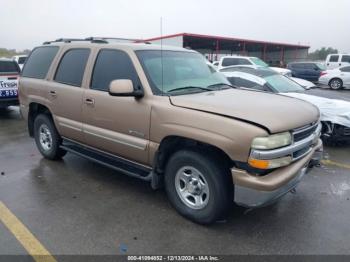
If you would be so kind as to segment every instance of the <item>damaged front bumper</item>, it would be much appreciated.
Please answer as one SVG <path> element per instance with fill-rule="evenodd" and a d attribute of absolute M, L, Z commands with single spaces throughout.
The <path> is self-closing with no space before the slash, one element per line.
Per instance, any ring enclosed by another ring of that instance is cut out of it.
<path fill-rule="evenodd" d="M 299 160 L 288 166 L 277 169 L 266 175 L 262 176 L 253 175 L 244 170 L 233 168 L 231 170 L 234 186 L 234 202 L 241 206 L 252 208 L 265 206 L 273 202 L 296 187 L 296 186 L 303 176 L 315 165 L 319 164 L 322 157 L 323 148 L 322 141 L 319 139 L 317 143 L 307 155 Z"/>

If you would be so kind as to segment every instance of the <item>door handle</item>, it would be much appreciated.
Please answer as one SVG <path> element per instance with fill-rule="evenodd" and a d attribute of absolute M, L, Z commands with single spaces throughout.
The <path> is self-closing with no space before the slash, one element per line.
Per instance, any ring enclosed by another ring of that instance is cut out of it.
<path fill-rule="evenodd" d="M 50 92 L 49 90 L 49 92 L 52 97 L 56 97 L 57 95 L 56 91 L 51 90 Z"/>
<path fill-rule="evenodd" d="M 85 104 L 90 105 L 94 105 L 95 101 L 94 99 L 90 98 L 86 98 L 85 100 Z"/>

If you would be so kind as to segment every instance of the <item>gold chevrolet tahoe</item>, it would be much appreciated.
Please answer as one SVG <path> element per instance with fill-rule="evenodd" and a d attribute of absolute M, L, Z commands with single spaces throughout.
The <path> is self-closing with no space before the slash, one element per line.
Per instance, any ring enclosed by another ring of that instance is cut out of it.
<path fill-rule="evenodd" d="M 306 172 L 320 160 L 322 153 L 322 144 L 320 137 L 319 111 L 313 106 L 298 99 L 261 92 L 236 89 L 219 73 L 208 66 L 202 55 L 187 49 L 141 43 L 119 43 L 102 39 L 90 38 L 86 39 L 60 39 L 45 43 L 31 52 L 20 77 L 19 94 L 21 113 L 27 122 L 30 136 L 34 137 L 37 147 L 44 157 L 53 160 L 63 157 L 67 152 L 71 152 L 129 175 L 149 182 L 154 189 L 164 186 L 170 202 L 180 214 L 198 223 L 207 224 L 222 218 L 233 202 L 244 207 L 257 207 L 269 204 L 294 188 Z"/>

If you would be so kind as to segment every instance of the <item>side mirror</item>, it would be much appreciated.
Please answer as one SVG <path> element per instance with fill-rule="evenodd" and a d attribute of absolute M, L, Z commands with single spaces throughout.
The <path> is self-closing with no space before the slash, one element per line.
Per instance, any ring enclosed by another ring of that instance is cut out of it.
<path fill-rule="evenodd" d="M 144 94 L 142 90 L 141 89 L 137 90 L 134 89 L 132 81 L 128 79 L 117 79 L 119 80 L 114 80 L 110 83 L 109 88 L 109 94 L 112 96 L 114 96 L 128 97 L 132 96 L 138 98 L 144 97 L 143 96 Z"/>

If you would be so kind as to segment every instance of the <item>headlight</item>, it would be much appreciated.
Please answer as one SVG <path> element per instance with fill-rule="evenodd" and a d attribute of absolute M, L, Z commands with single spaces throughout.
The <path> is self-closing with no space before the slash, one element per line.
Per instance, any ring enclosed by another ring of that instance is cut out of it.
<path fill-rule="evenodd" d="M 292 137 L 290 133 L 289 132 L 285 132 L 283 133 L 282 133 L 271 135 L 267 137 L 258 137 L 253 139 L 251 147 L 254 149 L 273 149 L 285 146 L 290 145 L 292 141 Z"/>

